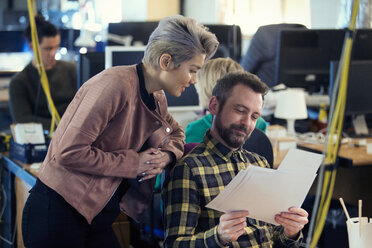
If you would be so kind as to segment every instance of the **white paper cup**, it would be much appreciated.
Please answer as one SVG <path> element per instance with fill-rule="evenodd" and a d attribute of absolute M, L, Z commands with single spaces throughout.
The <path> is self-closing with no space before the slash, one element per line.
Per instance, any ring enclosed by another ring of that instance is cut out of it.
<path fill-rule="evenodd" d="M 361 220 L 362 225 L 360 230 L 359 219 L 360 218 L 356 217 L 355 218 L 351 218 L 349 222 L 347 219 L 346 223 L 347 227 L 349 244 L 349 248 L 368 248 L 372 247 L 372 219 L 368 219 L 368 217 L 362 217 Z"/>

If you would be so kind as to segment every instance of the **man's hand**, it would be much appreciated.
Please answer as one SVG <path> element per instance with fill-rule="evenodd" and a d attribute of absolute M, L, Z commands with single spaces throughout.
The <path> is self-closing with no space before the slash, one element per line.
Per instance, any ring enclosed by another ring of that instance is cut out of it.
<path fill-rule="evenodd" d="M 247 226 L 246 222 L 246 218 L 249 214 L 249 212 L 247 211 L 234 211 L 227 213 L 223 214 L 220 218 L 220 222 L 217 228 L 217 234 L 220 241 L 223 245 L 224 245 L 229 242 L 236 241 L 241 235 L 245 233 L 245 227 Z"/>
<path fill-rule="evenodd" d="M 289 238 L 295 238 L 297 235 L 303 228 L 308 222 L 308 214 L 304 209 L 295 207 L 291 207 L 288 212 L 280 212 L 282 213 L 276 215 L 275 217 L 275 221 L 279 224 L 283 226 L 284 228 L 285 235 Z"/>

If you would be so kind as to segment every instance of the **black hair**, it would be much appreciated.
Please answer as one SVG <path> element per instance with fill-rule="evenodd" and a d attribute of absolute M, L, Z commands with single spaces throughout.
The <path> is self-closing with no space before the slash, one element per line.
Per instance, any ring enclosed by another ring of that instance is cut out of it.
<path fill-rule="evenodd" d="M 228 73 L 224 76 L 222 78 L 218 79 L 216 84 L 212 91 L 212 95 L 216 97 L 220 104 L 220 109 L 222 109 L 227 99 L 230 97 L 232 89 L 237 85 L 240 84 L 244 85 L 250 88 L 255 92 L 261 94 L 263 100 L 269 89 L 267 85 L 263 82 L 255 75 L 251 73 L 244 71 L 237 71 Z"/>
<path fill-rule="evenodd" d="M 44 36 L 45 37 L 54 37 L 58 35 L 59 33 L 58 29 L 51 23 L 48 21 L 46 21 L 44 17 L 40 14 L 39 13 L 36 17 L 35 15 L 35 21 L 37 29 L 39 43 L 41 43 Z M 31 27 L 30 25 L 25 29 L 24 34 L 24 36 L 27 38 L 28 42 L 32 42 L 31 33 Z"/>

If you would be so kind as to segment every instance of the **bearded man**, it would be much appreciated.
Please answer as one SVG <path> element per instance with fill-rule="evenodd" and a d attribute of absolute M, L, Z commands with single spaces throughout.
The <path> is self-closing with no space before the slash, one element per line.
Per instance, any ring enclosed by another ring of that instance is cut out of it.
<path fill-rule="evenodd" d="M 308 222 L 308 214 L 304 209 L 294 206 L 284 212 L 278 213 L 275 217 L 278 226 L 249 218 L 249 212 L 244 210 L 223 213 L 205 207 L 210 201 L 214 199 L 239 172 L 250 166 L 270 167 L 265 158 L 256 154 L 243 149 L 242 146 L 253 131 L 257 120 L 261 114 L 264 97 L 268 90 L 268 86 L 253 74 L 244 71 L 230 73 L 218 80 L 209 103 L 209 110 L 213 116 L 212 126 L 204 136 L 204 140 L 174 166 L 166 180 L 163 188 L 165 235 L 164 247 L 269 247 L 299 247 L 303 238 L 301 230 Z"/>

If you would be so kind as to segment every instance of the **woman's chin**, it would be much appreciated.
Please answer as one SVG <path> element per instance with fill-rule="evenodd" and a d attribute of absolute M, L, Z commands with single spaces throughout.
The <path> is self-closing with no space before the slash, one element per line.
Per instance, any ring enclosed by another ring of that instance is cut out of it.
<path fill-rule="evenodd" d="M 179 92 L 168 92 L 169 94 L 175 97 L 180 97 L 182 93 L 183 92 L 177 91 Z"/>

